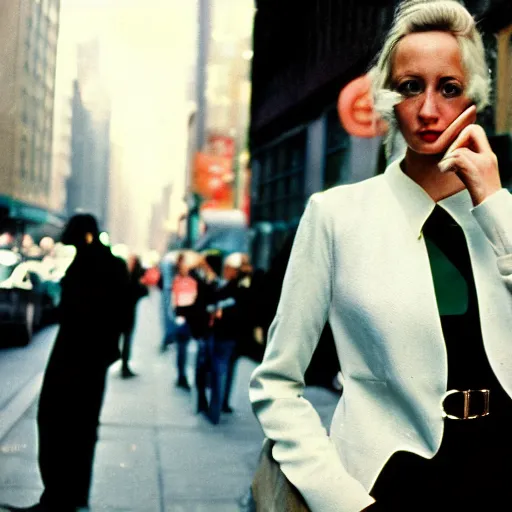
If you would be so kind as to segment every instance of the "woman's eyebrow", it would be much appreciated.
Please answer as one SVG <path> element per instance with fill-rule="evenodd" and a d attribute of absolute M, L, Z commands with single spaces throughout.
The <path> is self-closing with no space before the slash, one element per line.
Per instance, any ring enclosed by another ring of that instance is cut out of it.
<path fill-rule="evenodd" d="M 462 77 L 452 76 L 443 76 L 438 80 L 443 83 L 454 80 L 461 82 L 463 79 Z"/>
<path fill-rule="evenodd" d="M 395 77 L 391 77 L 390 83 L 392 87 L 396 87 L 398 85 L 403 81 L 406 79 L 409 80 L 413 79 L 411 80 L 423 81 L 423 79 L 419 76 L 412 74 L 404 73 Z"/>
<path fill-rule="evenodd" d="M 401 79 L 405 78 L 412 79 L 420 80 L 424 79 L 420 76 L 415 74 L 415 73 L 404 72 L 392 78 L 395 81 L 401 80 Z"/>

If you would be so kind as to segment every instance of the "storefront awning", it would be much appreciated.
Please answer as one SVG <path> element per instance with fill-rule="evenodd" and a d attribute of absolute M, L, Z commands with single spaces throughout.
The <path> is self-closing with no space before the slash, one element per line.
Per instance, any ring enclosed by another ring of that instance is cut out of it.
<path fill-rule="evenodd" d="M 0 208 L 4 210 L 8 217 L 12 219 L 38 224 L 49 224 L 57 228 L 63 228 L 65 223 L 65 216 L 51 212 L 43 208 L 32 205 L 13 198 L 8 196 L 0 195 Z"/>

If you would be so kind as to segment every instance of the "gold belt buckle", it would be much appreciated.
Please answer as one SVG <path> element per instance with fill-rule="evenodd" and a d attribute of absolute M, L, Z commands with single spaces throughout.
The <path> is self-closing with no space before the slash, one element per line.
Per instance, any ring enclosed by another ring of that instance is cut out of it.
<path fill-rule="evenodd" d="M 460 420 L 468 420 L 483 417 L 489 415 L 489 402 L 490 390 L 486 389 L 481 390 L 450 390 L 446 392 L 441 402 L 441 405 L 443 416 L 449 419 Z M 444 404 L 447 397 L 459 393 L 463 395 L 463 415 L 460 416 L 449 414 L 445 411 Z M 482 393 L 484 401 L 483 406 L 483 412 L 476 414 L 470 414 L 471 402 L 471 397 L 476 395 L 478 393 Z"/>

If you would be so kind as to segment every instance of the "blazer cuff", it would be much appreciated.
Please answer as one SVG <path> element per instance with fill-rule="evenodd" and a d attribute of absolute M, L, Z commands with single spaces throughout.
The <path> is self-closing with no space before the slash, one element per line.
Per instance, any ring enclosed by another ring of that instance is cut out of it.
<path fill-rule="evenodd" d="M 512 254 L 512 196 L 507 189 L 501 189 L 485 199 L 482 203 L 471 209 L 473 215 L 481 227 L 492 246 L 497 256 L 504 256 Z"/>

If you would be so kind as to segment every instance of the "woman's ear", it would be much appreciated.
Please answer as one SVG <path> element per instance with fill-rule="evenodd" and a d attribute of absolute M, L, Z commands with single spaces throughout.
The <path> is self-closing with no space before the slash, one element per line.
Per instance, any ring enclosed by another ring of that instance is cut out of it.
<path fill-rule="evenodd" d="M 374 108 L 371 90 L 371 81 L 369 75 L 364 75 L 349 82 L 342 90 L 339 96 L 337 106 L 338 114 L 342 125 L 349 134 L 359 137 L 370 138 L 386 134 L 388 129 L 387 124 L 378 114 Z"/>
<path fill-rule="evenodd" d="M 85 240 L 87 245 L 91 244 L 94 238 L 92 234 L 93 233 L 87 232 L 85 235 Z"/>

